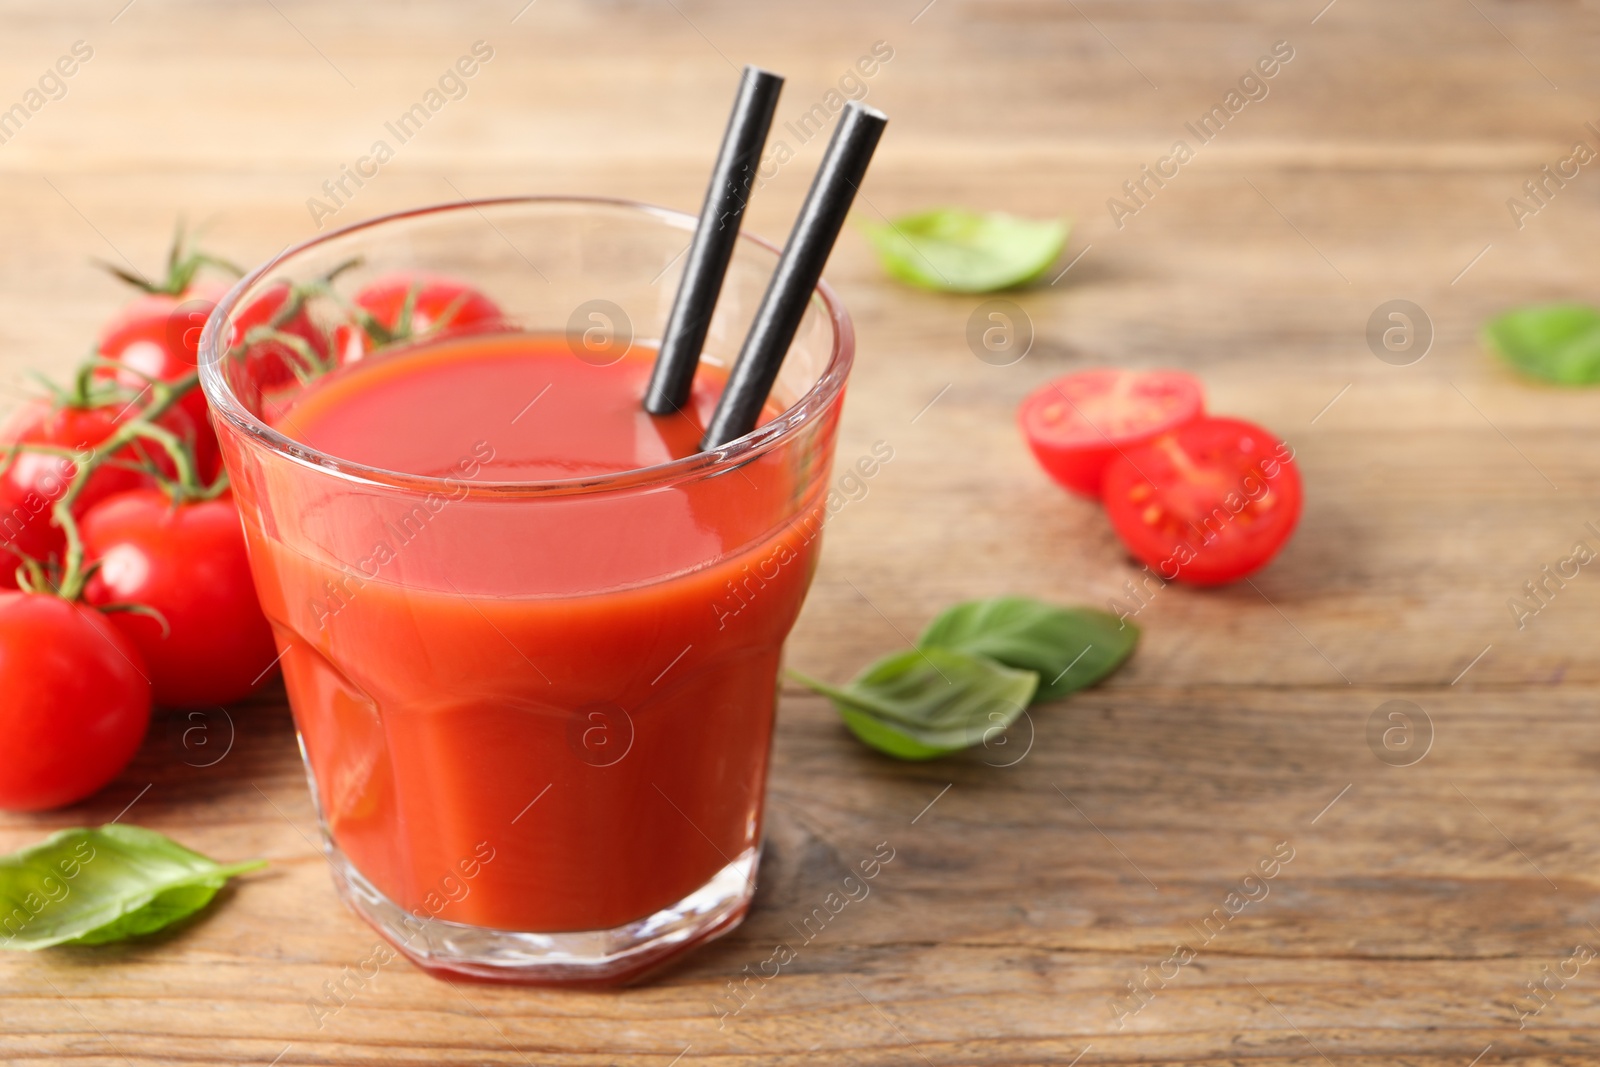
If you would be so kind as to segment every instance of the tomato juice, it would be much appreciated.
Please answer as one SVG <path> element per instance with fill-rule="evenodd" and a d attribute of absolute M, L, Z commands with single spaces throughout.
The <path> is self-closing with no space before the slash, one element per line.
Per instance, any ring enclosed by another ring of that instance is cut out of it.
<path fill-rule="evenodd" d="M 778 447 L 708 476 L 653 479 L 645 469 L 692 455 L 724 379 L 718 367 L 703 362 L 689 406 L 676 417 L 650 417 L 640 406 L 654 351 L 637 345 L 604 367 L 577 357 L 562 336 L 496 332 L 422 344 L 352 363 L 312 383 L 268 419 L 277 431 L 320 454 L 418 479 L 378 486 L 325 474 L 309 461 L 262 463 L 233 432 L 222 438 L 247 528 L 256 585 L 280 646 L 284 675 L 325 826 L 342 855 L 382 894 L 410 915 L 508 931 L 603 931 L 661 913 L 739 861 L 752 862 L 758 844 L 781 650 L 814 571 L 837 404 L 802 462 Z"/>

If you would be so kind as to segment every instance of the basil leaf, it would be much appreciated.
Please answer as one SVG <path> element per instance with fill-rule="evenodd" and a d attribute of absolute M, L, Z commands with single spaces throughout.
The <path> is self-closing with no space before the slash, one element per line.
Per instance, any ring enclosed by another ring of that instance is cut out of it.
<path fill-rule="evenodd" d="M 997 212 L 982 214 L 949 207 L 906 216 L 885 225 L 866 227 L 885 270 L 901 281 L 931 290 L 976 293 L 1015 287 L 1037 278 L 1057 259 L 1065 245 L 1070 225 L 1060 220 L 1033 220 Z"/>
<path fill-rule="evenodd" d="M 1507 362 L 1528 375 L 1562 385 L 1588 385 L 1600 382 L 1600 309 L 1584 305 L 1561 304 L 1525 307 L 1511 311 L 1489 322 L 1484 331 L 1486 343 Z"/>
<path fill-rule="evenodd" d="M 1140 635 L 1137 627 L 1111 614 L 1090 608 L 1063 608 L 1020 596 L 968 601 L 951 607 L 936 618 L 918 639 L 922 649 L 944 648 L 987 657 L 1013 668 L 1037 672 L 1040 680 L 1033 702 L 1056 700 L 1101 681 L 1120 666 L 1132 652 Z"/>
<path fill-rule="evenodd" d="M 937 648 L 904 650 L 876 661 L 845 687 L 835 687 L 790 671 L 797 680 L 832 700 L 848 728 L 869 746 L 901 759 L 922 760 L 950 754 L 983 741 L 990 733 L 1008 728 L 1027 705 L 1039 680 L 1032 671 L 1013 670 L 985 657 Z"/>
<path fill-rule="evenodd" d="M 0 948 L 31 951 L 59 944 L 97 944 L 154 932 L 203 908 L 232 875 L 266 865 L 259 860 L 224 867 L 156 832 L 135 826 L 111 824 L 96 829 L 80 828 L 63 830 L 37 844 L 0 857 Z"/>

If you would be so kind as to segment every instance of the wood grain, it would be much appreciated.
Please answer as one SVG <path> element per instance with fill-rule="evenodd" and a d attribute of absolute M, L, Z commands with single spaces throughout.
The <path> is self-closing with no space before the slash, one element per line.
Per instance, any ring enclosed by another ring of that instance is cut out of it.
<path fill-rule="evenodd" d="M 377 939 L 334 898 L 280 690 L 207 720 L 216 763 L 175 741 L 173 716 L 161 712 L 136 763 L 99 798 L 48 817 L 0 816 L 0 848 L 120 813 L 219 857 L 271 859 L 186 926 L 139 944 L 0 957 L 0 1054 L 11 1064 L 1112 1064 L 1581 1064 L 1600 1058 L 1600 974 L 1587 967 L 1526 1019 L 1525 985 L 1600 937 L 1596 904 L 1600 580 L 1584 572 L 1521 630 L 1505 602 L 1600 519 L 1599 395 L 1529 386 L 1489 361 L 1476 338 L 1484 318 L 1517 301 L 1591 298 L 1600 267 L 1600 174 L 1586 169 L 1519 230 L 1504 203 L 1600 118 L 1594 8 L 1570 3 L 1447 0 L 1310 2 L 973 0 L 742 5 L 704 0 L 367 5 L 111 2 L 0 6 L 0 107 L 19 97 L 76 40 L 96 54 L 0 152 L 7 241 L 0 249 L 0 374 L 14 399 L 26 368 L 67 369 L 123 294 L 85 264 L 91 256 L 153 269 L 177 215 L 208 222 L 213 246 L 248 261 L 316 232 L 305 202 L 477 39 L 496 57 L 333 221 L 472 194 L 587 191 L 695 208 L 738 64 L 752 61 L 789 75 L 777 137 L 878 40 L 895 50 L 867 88 L 894 120 L 856 211 L 862 222 L 944 202 L 1075 219 L 1061 279 L 1014 295 L 1036 334 L 1027 358 L 1003 368 L 975 360 L 964 335 L 978 300 L 913 292 L 884 279 L 858 235 L 846 233 L 829 268 L 861 335 L 840 457 L 889 441 L 896 456 L 830 526 L 821 570 L 788 652 L 795 667 L 842 680 L 956 599 L 1012 591 L 1099 605 L 1136 575 L 1096 508 L 1056 492 L 1030 462 L 1010 420 L 1017 400 L 1046 377 L 1092 363 L 1179 366 L 1205 375 L 1214 407 L 1271 425 L 1297 449 L 1309 494 L 1297 539 L 1251 586 L 1162 590 L 1138 616 L 1146 635 L 1136 659 L 1105 688 L 1035 712 L 1012 746 L 919 766 L 888 762 L 857 746 L 822 701 L 786 690 L 779 718 L 763 879 L 748 922 L 650 986 L 602 995 L 445 984 L 395 962 L 320 1026 L 306 1003 L 368 954 Z M 1119 229 L 1105 205 L 1281 39 L 1296 53 L 1255 101 Z M 852 904 L 719 1026 L 721 1000 L 880 841 L 896 849 L 868 898 Z M 1436 333 L 1426 358 L 1403 368 L 1376 360 L 1364 337 L 1374 307 L 1397 297 L 1425 307 Z M 1413 700 L 1431 719 L 1432 749 L 1412 767 L 1386 766 L 1367 745 L 1367 718 L 1389 699 Z M 753 200 L 748 227 L 781 236 L 821 154 L 815 138 Z M 1260 898 L 1220 925 L 1215 912 L 1280 842 L 1294 851 Z M 1180 943 L 1196 953 L 1162 988 L 1154 978 Z"/>

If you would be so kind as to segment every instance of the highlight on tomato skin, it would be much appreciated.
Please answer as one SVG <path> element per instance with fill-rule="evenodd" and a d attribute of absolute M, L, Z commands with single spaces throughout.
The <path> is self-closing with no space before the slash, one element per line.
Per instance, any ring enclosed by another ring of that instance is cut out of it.
<path fill-rule="evenodd" d="M 1027 396 L 1018 410 L 1018 421 L 1028 445 L 1043 468 L 1059 484 L 1078 495 L 1099 499 L 1105 471 L 1118 454 L 1204 415 L 1204 394 L 1201 384 L 1193 375 L 1171 370 L 1137 371 L 1114 368 L 1097 368 L 1073 373 L 1046 383 Z"/>
<path fill-rule="evenodd" d="M 1265 429 L 1240 419 L 1204 417 L 1127 451 L 1108 467 L 1102 497 L 1113 526 L 1130 553 L 1166 580 L 1179 580 L 1198 585 L 1216 585 L 1240 579 L 1264 567 L 1290 538 L 1299 520 L 1303 498 L 1301 477 L 1291 449 Z"/>

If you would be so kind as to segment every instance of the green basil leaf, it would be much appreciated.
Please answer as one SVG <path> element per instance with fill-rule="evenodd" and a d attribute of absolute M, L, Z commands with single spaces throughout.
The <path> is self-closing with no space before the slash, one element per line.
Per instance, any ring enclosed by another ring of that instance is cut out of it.
<path fill-rule="evenodd" d="M 262 860 L 224 866 L 181 846 L 158 832 L 134 826 L 112 824 L 97 828 L 65 829 L 36 844 L 0 858 L 0 948 L 31 951 L 59 944 L 99 944 L 153 932 L 202 909 L 231 876 L 266 865 Z"/>
<path fill-rule="evenodd" d="M 991 658 L 1009 667 L 1037 672 L 1040 680 L 1033 702 L 1056 700 L 1101 681 L 1120 666 L 1132 652 L 1140 635 L 1137 627 L 1111 614 L 1090 608 L 1063 608 L 1020 596 L 969 601 L 952 606 L 935 619 L 917 641 L 921 649 L 943 648 Z"/>
<path fill-rule="evenodd" d="M 1560 304 L 1525 307 L 1511 311 L 1489 322 L 1484 331 L 1486 343 L 1512 366 L 1531 376 L 1563 385 L 1588 385 L 1600 382 L 1600 309 L 1584 305 Z"/>
<path fill-rule="evenodd" d="M 924 288 L 940 291 L 979 293 L 1015 287 L 1037 278 L 1056 260 L 1065 246 L 1070 226 L 1062 220 L 1033 220 L 996 212 L 983 214 L 948 207 L 902 217 L 888 224 L 866 227 L 884 268 L 897 279 Z"/>
<path fill-rule="evenodd" d="M 832 700 L 848 728 L 867 745 L 900 759 L 926 760 L 964 749 L 1009 726 L 1027 706 L 1039 679 L 1032 671 L 1014 670 L 985 657 L 937 648 L 904 650 L 876 661 L 845 687 L 836 687 L 790 671 L 797 680 Z"/>

